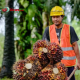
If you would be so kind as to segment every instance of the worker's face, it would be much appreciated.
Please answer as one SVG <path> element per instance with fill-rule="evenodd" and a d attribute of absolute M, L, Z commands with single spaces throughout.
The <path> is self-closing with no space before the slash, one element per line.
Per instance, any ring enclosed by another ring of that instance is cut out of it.
<path fill-rule="evenodd" d="M 52 22 L 57 26 L 58 26 L 62 23 L 63 17 L 61 16 L 52 16 Z"/>

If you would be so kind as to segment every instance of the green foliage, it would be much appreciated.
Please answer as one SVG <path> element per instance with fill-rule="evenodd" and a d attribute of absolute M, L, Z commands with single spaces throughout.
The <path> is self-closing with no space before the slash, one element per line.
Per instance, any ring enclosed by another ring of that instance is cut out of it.
<path fill-rule="evenodd" d="M 31 54 L 32 52 L 32 50 L 30 49 L 26 49 L 28 50 L 24 52 L 25 56 L 25 58 Z"/>
<path fill-rule="evenodd" d="M 29 4 L 29 1 L 25 0 L 19 0 L 19 3 L 25 8 L 27 8 Z"/>
<path fill-rule="evenodd" d="M 0 33 L 0 68 L 2 64 L 3 53 L 4 43 L 4 35 Z"/>
<path fill-rule="evenodd" d="M 75 76 L 76 80 L 80 80 L 80 70 L 78 70 L 75 72 Z"/>
<path fill-rule="evenodd" d="M 18 41 L 18 45 L 20 48 L 18 50 L 20 54 L 20 57 L 23 56 L 22 58 L 26 58 L 28 55 L 32 54 L 32 48 L 34 43 L 39 39 L 41 39 L 41 34 L 42 32 L 38 29 L 41 29 L 42 27 L 42 20 L 41 11 L 38 9 L 42 9 L 42 5 L 43 6 L 40 1 L 36 0 L 35 0 L 33 5 L 31 2 L 33 0 L 28 1 L 30 0 L 18 0 L 19 6 L 20 4 L 20 10 L 21 8 L 25 10 L 23 12 L 19 12 L 18 15 L 19 17 L 20 15 L 20 21 L 18 21 L 18 17 L 16 17 L 15 16 L 14 21 L 17 27 L 18 33 L 17 31 L 17 36 L 21 39 L 19 40 Z M 32 34 L 32 32 L 35 27 L 36 31 Z M 33 35 L 37 36 L 35 37 L 30 37 Z M 38 32 L 40 31 L 41 33 Z"/>
<path fill-rule="evenodd" d="M 0 0 L 0 9 L 4 8 L 6 6 L 4 6 L 5 4 L 5 0 Z"/>
<path fill-rule="evenodd" d="M 14 79 L 4 78 L 2 79 L 0 80 L 12 80 Z"/>
<path fill-rule="evenodd" d="M 80 36 L 80 21 L 74 20 L 72 22 L 72 26 L 73 26 L 78 36 Z"/>
<path fill-rule="evenodd" d="M 59 1 L 60 6 L 65 6 L 68 1 L 60 0 Z"/>
<path fill-rule="evenodd" d="M 0 18 L 2 18 L 4 12 L 1 10 L 4 9 L 5 5 L 5 0 L 0 0 Z"/>
<path fill-rule="evenodd" d="M 30 18 L 34 17 L 37 12 L 38 9 L 37 8 L 35 4 L 30 4 L 30 6 L 28 8 L 28 14 L 29 18 Z"/>
<path fill-rule="evenodd" d="M 71 13 L 71 20 L 74 20 L 75 15 L 80 21 L 80 13 L 79 15 L 80 11 L 80 0 L 71 0 L 69 1 L 68 2 L 68 3 L 71 7 L 72 8 Z"/>
<path fill-rule="evenodd" d="M 33 1 L 36 5 L 38 8 L 43 8 L 44 6 L 44 2 L 46 1 L 42 0 L 44 1 L 38 0 L 33 0 Z M 42 5 L 42 3 L 43 3 L 43 4 Z"/>
<path fill-rule="evenodd" d="M 63 21 L 63 23 L 68 24 L 67 17 L 68 16 L 64 16 Z"/>

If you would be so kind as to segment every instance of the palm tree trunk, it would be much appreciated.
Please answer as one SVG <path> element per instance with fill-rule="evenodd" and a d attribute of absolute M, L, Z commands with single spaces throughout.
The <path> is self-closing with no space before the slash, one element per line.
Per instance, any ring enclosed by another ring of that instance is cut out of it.
<path fill-rule="evenodd" d="M 14 12 L 12 11 L 8 11 L 10 12 L 6 12 L 5 15 L 5 35 L 4 48 L 3 58 L 2 67 L 0 75 L 1 79 L 2 78 L 6 76 L 8 77 L 12 77 L 12 69 L 11 71 L 12 66 L 15 61 L 15 57 L 14 44 Z M 13 8 L 13 4 L 14 0 L 9 0 L 8 4 L 9 6 L 9 8 Z"/>

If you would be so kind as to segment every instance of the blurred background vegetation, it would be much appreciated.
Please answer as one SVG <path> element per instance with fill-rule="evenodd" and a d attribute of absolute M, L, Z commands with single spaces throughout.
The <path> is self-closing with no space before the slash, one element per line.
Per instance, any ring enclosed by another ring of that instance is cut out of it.
<path fill-rule="evenodd" d="M 51 24 L 52 24 L 51 19 L 51 17 L 49 16 L 51 8 L 57 5 L 62 7 L 63 8 L 65 12 L 65 16 L 63 22 L 64 23 L 71 24 L 69 25 L 73 26 L 79 38 L 78 44 L 79 46 L 79 50 L 80 48 L 80 13 L 79 15 L 80 11 L 80 0 L 12 0 L 13 2 L 13 7 L 9 7 L 12 5 L 10 5 L 11 0 L 0 0 L 0 9 L 2 9 L 6 7 L 8 7 L 16 9 L 25 10 L 23 11 L 11 11 L 14 12 L 14 23 L 12 23 L 7 20 L 11 19 L 10 20 L 13 18 L 9 17 L 10 15 L 11 17 L 12 13 L 11 14 L 9 13 L 10 11 L 9 12 L 5 12 L 1 11 L 0 14 L 0 20 L 4 19 L 5 18 L 6 18 L 5 21 L 5 30 L 6 32 L 4 33 L 13 33 L 10 35 L 14 35 L 12 36 L 9 35 L 11 34 L 3 35 L 1 32 L 0 35 L 0 67 L 2 66 L 3 58 L 3 57 L 5 53 L 6 43 L 9 45 L 6 46 L 11 46 L 11 45 L 6 42 L 12 40 L 11 38 L 15 39 L 14 40 L 14 45 L 12 45 L 16 48 L 12 48 L 16 51 L 14 52 L 15 56 L 17 62 L 19 59 L 23 59 L 27 57 L 28 55 L 32 54 L 33 45 L 38 39 L 42 39 L 43 31 L 44 33 L 45 28 Z M 79 71 L 76 71 L 75 76 L 76 74 L 76 80 L 80 80 L 78 78 L 80 75 Z M 8 25 L 8 28 L 14 27 L 12 28 L 14 29 L 6 29 L 7 26 L 6 25 Z M 7 37 L 10 36 L 8 40 L 4 37 Z M 7 52 L 9 55 L 10 50 L 8 50 Z M 9 25 L 12 24 L 13 24 L 13 26 Z M 9 16 L 5 16 L 8 15 L 9 15 Z M 1 26 L 1 22 L 0 24 Z"/>

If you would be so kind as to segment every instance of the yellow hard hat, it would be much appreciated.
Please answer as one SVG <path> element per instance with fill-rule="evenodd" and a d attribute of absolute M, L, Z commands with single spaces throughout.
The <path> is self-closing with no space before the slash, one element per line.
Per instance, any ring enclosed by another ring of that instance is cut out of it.
<path fill-rule="evenodd" d="M 56 6 L 52 8 L 50 14 L 50 16 L 57 16 L 64 15 L 64 11 L 60 6 Z"/>

